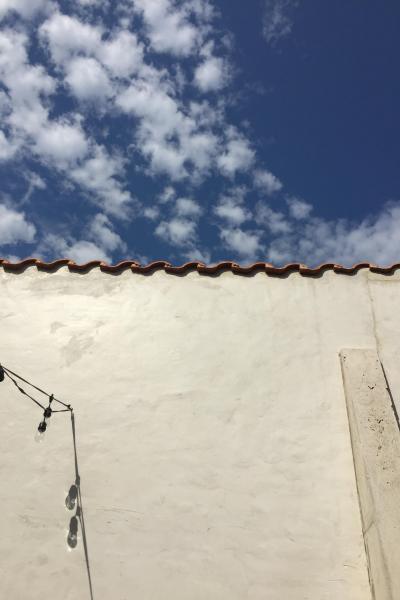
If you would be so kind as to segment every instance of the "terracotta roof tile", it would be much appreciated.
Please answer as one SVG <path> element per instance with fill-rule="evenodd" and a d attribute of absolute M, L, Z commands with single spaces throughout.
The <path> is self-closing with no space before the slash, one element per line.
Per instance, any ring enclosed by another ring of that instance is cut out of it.
<path fill-rule="evenodd" d="M 390 274 L 400 268 L 400 263 L 395 263 L 389 266 L 378 266 L 367 262 L 363 263 L 358 263 L 350 267 L 346 267 L 333 263 L 324 263 L 316 267 L 311 268 L 301 263 L 289 263 L 280 267 L 264 262 L 257 262 L 244 266 L 231 261 L 225 261 L 212 265 L 207 265 L 201 262 L 194 261 L 175 266 L 166 261 L 154 261 L 142 266 L 139 262 L 132 260 L 125 260 L 113 265 L 97 260 L 82 264 L 78 264 L 67 258 L 59 259 L 48 263 L 36 258 L 27 258 L 17 262 L 12 262 L 0 258 L 0 265 L 5 271 L 20 272 L 28 267 L 33 266 L 42 271 L 53 272 L 66 265 L 71 272 L 86 272 L 96 268 L 106 273 L 119 273 L 128 269 L 135 273 L 148 274 L 158 270 L 163 270 L 167 273 L 179 275 L 194 271 L 204 275 L 215 275 L 227 270 L 239 275 L 249 275 L 258 272 L 264 272 L 270 275 L 286 275 L 292 272 L 297 272 L 306 276 L 320 276 L 324 271 L 331 270 L 337 273 L 352 275 L 361 269 L 368 269 L 372 272 L 383 274 Z"/>

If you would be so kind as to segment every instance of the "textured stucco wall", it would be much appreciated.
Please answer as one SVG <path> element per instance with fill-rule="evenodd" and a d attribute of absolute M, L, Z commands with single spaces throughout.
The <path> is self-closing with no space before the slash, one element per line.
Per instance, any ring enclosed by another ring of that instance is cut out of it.
<path fill-rule="evenodd" d="M 160 272 L 147 277 L 126 272 L 114 277 L 95 270 L 83 275 L 69 273 L 66 267 L 51 275 L 30 268 L 18 275 L 0 270 L 0 361 L 74 406 L 86 530 L 94 600 L 357 600 L 371 600 L 339 356 L 341 348 L 378 348 L 393 384 L 394 396 L 400 387 L 397 363 L 400 348 L 399 275 L 384 276 L 362 271 L 351 277 L 328 272 L 314 279 L 295 274 L 279 279 L 261 273 L 247 278 L 227 273 L 212 278 L 193 273 L 180 278 Z M 43 445 L 33 440 L 41 412 L 6 382 L 0 384 L 0 597 L 10 600 L 90 600 L 82 539 L 74 550 L 67 549 L 66 538 L 70 516 L 63 501 L 75 476 L 69 415 L 54 415 Z"/>

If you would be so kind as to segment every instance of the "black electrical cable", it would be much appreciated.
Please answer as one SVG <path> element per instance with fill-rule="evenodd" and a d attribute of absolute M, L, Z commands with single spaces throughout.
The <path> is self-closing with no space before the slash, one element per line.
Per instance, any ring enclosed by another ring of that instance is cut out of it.
<path fill-rule="evenodd" d="M 71 406 L 55 398 L 53 394 L 49 394 L 22 377 L 16 373 L 5 367 L 0 362 L 0 381 L 3 381 L 5 376 L 11 380 L 20 393 L 27 397 L 43 410 L 43 418 L 38 427 L 38 431 L 40 435 L 44 434 L 47 428 L 47 420 L 56 412 L 70 412 L 73 416 L 73 410 Z M 48 398 L 48 406 L 46 407 L 35 398 L 26 392 L 19 384 L 14 377 L 22 381 Z M 58 403 L 65 408 L 54 410 L 52 408 L 53 401 Z"/>
<path fill-rule="evenodd" d="M 43 405 L 38 401 L 30 395 L 22 388 L 19 385 L 8 373 L 6 369 L 4 369 L 4 372 L 6 376 L 10 379 L 20 392 L 22 394 L 26 396 L 37 405 L 44 410 L 45 410 L 45 406 Z"/>
<path fill-rule="evenodd" d="M 4 374 L 8 376 L 22 393 L 26 395 L 37 404 L 42 408 L 45 409 L 43 405 L 26 393 L 11 376 L 12 375 L 30 386 L 34 389 L 63 406 L 64 406 L 66 410 L 71 411 L 73 410 L 71 405 L 65 403 L 59 400 L 52 395 L 54 394 L 49 394 L 43 390 L 22 377 L 18 374 L 10 370 L 0 363 L 0 367 L 4 372 Z M 60 411 L 51 411 L 54 412 L 62 412 Z"/>

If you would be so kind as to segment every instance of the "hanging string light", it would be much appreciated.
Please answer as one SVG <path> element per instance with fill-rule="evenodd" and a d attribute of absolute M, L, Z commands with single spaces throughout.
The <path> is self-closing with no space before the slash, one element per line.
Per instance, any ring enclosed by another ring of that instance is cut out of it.
<path fill-rule="evenodd" d="M 14 372 L 4 366 L 5 365 L 0 364 L 0 382 L 3 382 L 6 377 L 11 380 L 20 393 L 28 398 L 43 410 L 43 417 L 38 426 L 35 438 L 36 441 L 41 442 L 43 439 L 49 423 L 48 422 L 53 413 L 68 412 L 72 413 L 73 409 L 70 405 L 63 402 L 55 398 L 53 394 L 49 394 Z M 48 398 L 48 406 L 44 405 L 31 395 L 24 390 L 17 380 L 21 381 L 45 396 Z M 60 409 L 53 409 L 52 404 L 53 402 L 57 403 L 65 408 Z"/>
<path fill-rule="evenodd" d="M 75 514 L 70 520 L 67 542 L 68 546 L 72 549 L 76 547 L 78 543 L 78 525 L 80 523 L 90 595 L 90 599 L 93 600 L 93 592 L 90 568 L 88 547 L 85 524 L 81 488 L 81 478 L 79 473 L 75 426 L 75 416 L 72 406 L 61 401 L 55 398 L 53 394 L 49 394 L 0 363 L 0 382 L 3 382 L 6 376 L 13 383 L 20 393 L 28 398 L 39 407 L 43 410 L 43 417 L 38 426 L 35 438 L 41 442 L 48 427 L 48 421 L 54 413 L 65 412 L 70 412 L 74 456 L 75 478 L 75 482 L 71 486 L 65 501 L 65 505 L 68 510 L 75 510 Z M 47 398 L 47 407 L 23 389 L 19 382 L 23 382 Z M 62 408 L 54 409 L 52 405 L 55 403 L 59 404 Z"/>

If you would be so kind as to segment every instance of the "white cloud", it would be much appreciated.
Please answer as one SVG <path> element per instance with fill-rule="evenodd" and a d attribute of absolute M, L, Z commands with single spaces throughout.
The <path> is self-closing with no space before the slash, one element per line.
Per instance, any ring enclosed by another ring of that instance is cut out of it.
<path fill-rule="evenodd" d="M 251 149 L 249 141 L 234 128 L 230 127 L 228 130 L 228 140 L 226 144 L 226 150 L 218 158 L 217 162 L 220 169 L 223 174 L 232 177 L 236 174 L 237 171 L 247 171 L 254 161 L 255 152 Z"/>
<path fill-rule="evenodd" d="M 5 161 L 9 160 L 14 157 L 15 153 L 18 148 L 18 146 L 15 140 L 10 141 L 5 135 L 1 129 L 0 131 L 0 161 Z"/>
<path fill-rule="evenodd" d="M 83 240 L 67 240 L 62 236 L 54 234 L 49 234 L 44 239 L 39 246 L 37 252 L 38 256 L 48 256 L 46 255 L 69 258 L 80 264 L 84 264 L 93 260 L 100 260 L 106 262 L 110 262 L 111 258 L 104 250 L 91 241 Z"/>
<path fill-rule="evenodd" d="M 148 218 L 148 219 L 153 221 L 158 219 L 160 214 L 159 208 L 152 206 L 148 207 L 144 207 L 143 212 L 144 217 Z"/>
<path fill-rule="evenodd" d="M 211 131 L 199 130 L 196 119 L 184 113 L 177 100 L 170 95 L 160 81 L 147 81 L 141 80 L 133 83 L 117 98 L 116 103 L 124 112 L 134 114 L 139 120 L 136 135 L 138 148 L 150 162 L 151 171 L 155 174 L 166 173 L 174 180 L 182 179 L 190 174 L 189 165 L 194 169 L 193 176 L 201 176 L 210 168 L 217 149 L 218 139 Z"/>
<path fill-rule="evenodd" d="M 230 250 L 247 259 L 255 259 L 261 250 L 260 239 L 260 234 L 257 232 L 246 231 L 239 228 L 226 228 L 220 230 L 220 237 L 226 247 Z"/>
<path fill-rule="evenodd" d="M 128 216 L 133 200 L 131 194 L 123 188 L 117 177 L 123 174 L 124 170 L 124 164 L 122 159 L 116 156 L 110 156 L 104 147 L 98 146 L 94 149 L 93 155 L 89 157 L 82 163 L 71 170 L 69 174 L 72 180 L 90 192 L 95 194 L 95 200 L 100 203 L 103 209 L 108 213 L 121 218 Z"/>
<path fill-rule="evenodd" d="M 196 247 L 183 251 L 183 256 L 189 261 L 195 261 L 202 262 L 206 264 L 210 263 L 211 259 L 211 255 L 209 251 L 204 248 L 201 250 Z"/>
<path fill-rule="evenodd" d="M 231 190 L 229 194 L 223 194 L 219 199 L 217 204 L 214 208 L 214 213 L 219 217 L 227 221 L 230 226 L 239 226 L 252 218 L 252 213 L 247 207 L 243 205 L 246 189 L 242 187 L 238 186 Z"/>
<path fill-rule="evenodd" d="M 29 19 L 36 15 L 37 13 L 51 10 L 54 4 L 48 0 L 0 0 L 0 20 L 6 16 L 11 11 L 15 12 L 25 19 Z"/>
<path fill-rule="evenodd" d="M 39 27 L 39 34 L 43 41 L 47 43 L 53 60 L 57 63 L 65 63 L 74 56 L 82 54 L 90 55 L 95 53 L 100 46 L 102 30 L 99 28 L 82 22 L 76 18 L 56 12 Z"/>
<path fill-rule="evenodd" d="M 4 109 L 7 116 L 2 119 L 10 126 L 15 139 L 18 137 L 17 132 L 32 135 L 39 131 L 48 118 L 48 110 L 45 104 L 47 97 L 54 92 L 56 85 L 55 80 L 47 74 L 42 66 L 29 65 L 26 47 L 28 43 L 27 35 L 8 29 L 0 31 L 0 79 L 8 93 L 7 103 Z"/>
<path fill-rule="evenodd" d="M 261 191 L 268 195 L 272 195 L 272 194 L 281 190 L 283 186 L 282 182 L 273 174 L 267 170 L 263 169 L 264 170 L 256 170 L 254 173 L 254 182 L 257 188 Z"/>
<path fill-rule="evenodd" d="M 32 243 L 34 240 L 36 232 L 35 226 L 27 221 L 24 212 L 20 212 L 8 207 L 4 204 L 0 204 L 0 246 L 10 244 L 14 244 L 21 242 Z"/>
<path fill-rule="evenodd" d="M 188 198 L 177 198 L 175 205 L 175 210 L 176 214 L 180 217 L 193 217 L 191 218 L 199 217 L 202 213 L 201 206 L 200 208 L 199 204 L 192 199 Z"/>
<path fill-rule="evenodd" d="M 163 221 L 156 227 L 155 234 L 168 243 L 175 246 L 179 246 L 192 245 L 196 236 L 196 223 L 188 219 L 180 218 L 173 218 L 169 221 Z"/>
<path fill-rule="evenodd" d="M 91 194 L 92 199 L 110 213 L 127 216 L 129 206 L 132 202 L 131 194 L 123 189 L 118 177 L 123 175 L 123 161 L 115 156 L 110 156 L 107 151 L 88 138 L 82 126 L 83 117 L 78 113 L 68 115 L 55 120 L 49 119 L 49 105 L 48 96 L 55 91 L 55 80 L 47 74 L 42 66 L 33 66 L 28 63 L 26 47 L 27 39 L 25 35 L 7 30 L 0 33 L 0 78 L 7 87 L 11 100 L 11 112 L 6 116 L 6 121 L 12 134 L 6 143 L 0 135 L 0 147 L 4 156 L 9 155 L 12 149 L 22 146 L 29 149 L 47 165 L 55 166 L 65 177 L 70 178 Z M 95 88 L 101 84 L 100 78 L 90 80 L 86 73 L 85 82 L 71 76 L 70 82 L 74 87 L 78 96 L 93 93 Z M 78 33 L 69 40 L 70 47 L 79 48 L 88 46 L 79 42 L 79 26 Z M 76 61 L 92 61 L 101 71 L 102 67 L 91 58 L 73 59 L 68 64 L 73 66 Z M 93 40 L 84 27 L 85 39 Z M 66 47 L 66 41 L 62 48 Z"/>
<path fill-rule="evenodd" d="M 95 58 L 79 57 L 70 61 L 66 68 L 66 81 L 75 97 L 79 100 L 96 102 L 100 102 L 113 95 L 113 90 L 109 79 L 104 69 Z"/>
<path fill-rule="evenodd" d="M 272 234 L 284 234 L 289 233 L 292 229 L 291 225 L 288 218 L 282 213 L 274 210 L 267 205 L 260 202 L 257 206 L 257 222 L 265 225 Z"/>
<path fill-rule="evenodd" d="M 286 37 L 291 33 L 293 26 L 293 13 L 298 4 L 298 0 L 265 0 L 265 3 L 263 19 L 263 34 L 267 42 L 273 46 L 277 44 L 282 39 Z"/>
<path fill-rule="evenodd" d="M 171 186 L 166 186 L 158 198 L 160 203 L 163 204 L 167 203 L 175 197 L 175 191 L 173 187 Z"/>
<path fill-rule="evenodd" d="M 352 223 L 346 220 L 327 221 L 321 218 L 314 217 L 302 223 L 301 229 L 297 227 L 291 234 L 276 238 L 269 244 L 268 255 L 270 260 L 279 263 L 295 260 L 314 266 L 324 262 L 334 262 L 351 265 L 357 262 L 369 261 L 384 265 L 398 261 L 400 254 L 400 202 L 387 204 L 377 215 L 366 218 L 358 223 Z"/>
<path fill-rule="evenodd" d="M 101 3 L 108 3 L 108 0 L 76 0 L 74 1 L 81 5 L 86 7 L 87 6 L 96 6 L 100 4 Z"/>
<path fill-rule="evenodd" d="M 154 51 L 171 53 L 178 56 L 187 56 L 193 51 L 200 36 L 200 31 L 188 20 L 188 16 L 184 6 L 180 7 L 172 0 L 134 0 L 134 4 L 141 14 L 142 14 L 148 36 L 152 47 Z"/>
<path fill-rule="evenodd" d="M 143 62 L 143 45 L 139 44 L 136 36 L 130 32 L 126 31 L 120 31 L 114 38 L 107 42 L 102 43 L 97 52 L 98 58 L 109 70 L 113 76 L 120 77 L 128 77 L 139 70 Z"/>
<path fill-rule="evenodd" d="M 62 166 L 72 163 L 85 156 L 88 151 L 88 142 L 79 125 L 60 122 L 50 122 L 38 133 L 35 146 L 36 151 L 41 155 L 50 159 L 58 163 Z"/>
<path fill-rule="evenodd" d="M 212 56 L 207 58 L 196 68 L 194 78 L 195 83 L 202 92 L 217 91 L 224 87 L 229 82 L 229 69 L 227 63 L 221 58 Z"/>
<path fill-rule="evenodd" d="M 292 217 L 297 220 L 302 220 L 308 218 L 312 210 L 312 205 L 298 198 L 294 197 L 287 198 L 287 203 L 289 208 L 289 212 Z"/>
<path fill-rule="evenodd" d="M 244 207 L 236 204 L 228 197 L 224 202 L 222 202 L 216 206 L 214 210 L 215 214 L 221 218 L 226 220 L 233 225 L 240 225 L 251 217 L 251 213 Z"/>
<path fill-rule="evenodd" d="M 28 188 L 26 192 L 20 202 L 21 205 L 28 202 L 36 189 L 43 190 L 47 188 L 45 181 L 37 174 L 33 172 L 27 171 L 23 174 L 28 183 Z"/>
<path fill-rule="evenodd" d="M 84 241 L 77 241 L 67 248 L 66 253 L 67 251 L 66 257 L 67 256 L 78 263 L 84 264 L 92 260 L 101 260 L 106 262 L 110 262 L 110 256 L 105 252 L 98 246 L 92 242 L 87 241 L 83 240 Z"/>
<path fill-rule="evenodd" d="M 118 234 L 114 230 L 110 220 L 106 215 L 98 213 L 93 219 L 89 228 L 89 234 L 91 239 L 100 247 L 105 251 L 113 253 L 117 250 L 124 252 L 128 249 L 126 245 Z"/>
<path fill-rule="evenodd" d="M 97 213 L 84 229 L 83 235 L 84 239 L 77 240 L 72 236 L 65 236 L 57 234 L 47 234 L 38 246 L 38 254 L 46 256 L 64 256 L 70 258 L 78 263 L 84 263 L 94 260 L 101 260 L 107 262 L 111 262 L 113 253 L 117 251 L 126 252 L 127 247 L 121 238 L 115 231 L 109 218 L 105 214 Z"/>

